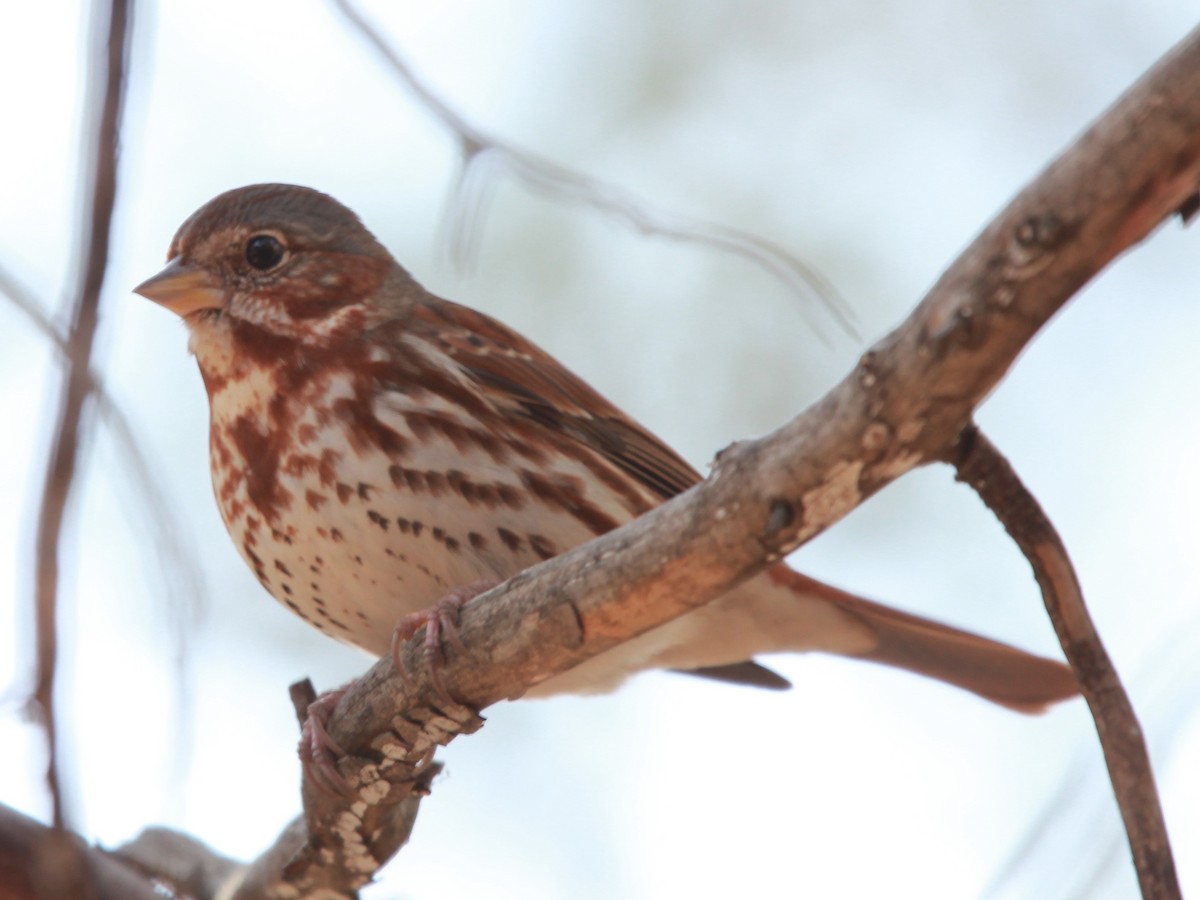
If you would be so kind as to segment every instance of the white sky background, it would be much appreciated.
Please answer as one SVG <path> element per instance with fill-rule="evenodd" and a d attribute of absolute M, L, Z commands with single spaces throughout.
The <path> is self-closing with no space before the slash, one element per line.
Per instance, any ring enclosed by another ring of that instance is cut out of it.
<path fill-rule="evenodd" d="M 701 465 L 729 441 L 770 430 L 822 394 L 866 346 L 838 334 L 823 346 L 780 286 L 745 262 L 649 238 L 501 182 L 474 273 L 455 273 L 436 252 L 440 217 L 456 166 L 456 144 L 411 99 L 327 3 L 209 1 L 139 7 L 113 255 L 104 297 L 100 356 L 205 582 L 202 607 L 184 608 L 117 446 L 104 431 L 86 454 L 87 484 L 74 508 L 65 581 L 63 703 L 74 823 L 109 846 L 156 822 L 184 829 L 237 857 L 254 856 L 298 809 L 295 732 L 285 686 L 305 674 L 331 688 L 366 668 L 368 659 L 310 630 L 267 597 L 227 540 L 209 491 L 205 396 L 178 320 L 128 290 L 158 268 L 177 224 L 219 190 L 265 179 L 311 184 L 346 201 L 427 286 L 514 323 Z M 824 274 L 855 309 L 867 342 L 892 328 L 996 210 L 1194 23 L 1186 4 L 1077 0 L 996 4 L 628 0 L 396 3 L 369 6 L 392 40 L 439 93 L 479 125 L 674 211 L 746 228 L 789 247 Z M 797 689 L 768 696 L 667 675 L 646 675 L 615 696 L 495 706 L 485 729 L 442 752 L 448 771 L 424 804 L 413 841 L 368 896 L 429 898 L 900 897 L 1024 897 L 1130 897 L 1136 890 L 1088 716 L 1081 701 L 1029 720 L 911 676 L 819 656 L 773 660 Z M 1100 627 L 1144 717 L 1185 890 L 1200 891 L 1200 701 L 1197 535 L 1197 234 L 1172 223 L 1092 284 L 1034 343 L 979 416 L 1064 532 Z M 839 585 L 1047 653 L 1058 652 L 1026 566 L 978 502 L 941 467 L 909 475 L 795 557 L 794 564 Z M 75 245 L 84 22 L 69 2 L 0 7 L 0 261 L 49 304 L 61 302 Z M 0 710 L 0 801 L 45 816 L 39 735 L 18 713 L 32 663 L 28 612 L 33 521 L 58 374 L 47 345 L 12 308 L 0 302 L 0 420 L 9 423 L 0 483 L 0 616 L 17 623 L 0 641 L 0 680 L 10 702 Z M 1043 816 L 1045 830 L 1006 880 L 999 878 Z M 175 666 L 184 627 L 185 679 Z"/>

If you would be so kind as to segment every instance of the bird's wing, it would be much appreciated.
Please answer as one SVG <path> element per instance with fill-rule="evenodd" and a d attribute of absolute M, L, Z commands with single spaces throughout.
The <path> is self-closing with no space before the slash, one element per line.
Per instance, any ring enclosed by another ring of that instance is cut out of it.
<path fill-rule="evenodd" d="M 492 403 L 575 440 L 608 460 L 664 501 L 700 482 L 701 476 L 672 449 L 624 413 L 542 349 L 503 324 L 475 310 L 432 297 L 420 304 L 407 324 L 410 329 L 420 328 L 486 392 Z"/>

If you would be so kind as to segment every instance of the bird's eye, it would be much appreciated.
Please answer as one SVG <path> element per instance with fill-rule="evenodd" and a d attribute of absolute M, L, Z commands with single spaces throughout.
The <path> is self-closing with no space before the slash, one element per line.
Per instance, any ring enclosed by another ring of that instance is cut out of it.
<path fill-rule="evenodd" d="M 250 237 L 245 246 L 245 257 L 250 266 L 259 271 L 267 271 L 279 264 L 284 255 L 284 247 L 277 238 L 269 234 L 259 234 Z"/>

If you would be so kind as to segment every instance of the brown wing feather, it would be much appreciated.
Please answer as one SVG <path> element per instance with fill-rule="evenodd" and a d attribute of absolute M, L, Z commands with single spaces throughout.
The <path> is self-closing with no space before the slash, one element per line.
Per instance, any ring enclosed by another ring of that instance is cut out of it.
<path fill-rule="evenodd" d="M 547 353 L 501 323 L 481 313 L 432 296 L 420 305 L 408 327 L 431 326 L 441 347 L 488 392 L 494 402 L 530 420 L 567 434 L 622 469 L 664 500 L 681 493 L 701 480 L 701 476 L 681 457 Z"/>

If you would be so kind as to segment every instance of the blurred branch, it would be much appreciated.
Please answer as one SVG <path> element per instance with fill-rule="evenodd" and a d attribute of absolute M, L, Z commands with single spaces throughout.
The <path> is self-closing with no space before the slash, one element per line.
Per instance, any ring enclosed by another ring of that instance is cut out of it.
<path fill-rule="evenodd" d="M 611 183 L 587 176 L 484 132 L 452 108 L 419 77 L 405 60 L 348 0 L 333 0 L 334 5 L 380 54 L 397 77 L 425 109 L 458 139 L 463 163 L 449 209 L 448 245 L 451 259 L 461 267 L 476 255 L 480 231 L 498 172 L 508 174 L 531 189 L 592 208 L 641 233 L 685 243 L 703 246 L 749 260 L 783 283 L 789 291 L 800 297 L 813 292 L 845 333 L 858 339 L 850 309 L 821 274 L 778 244 L 742 230 L 715 223 L 694 220 L 656 208 L 630 192 Z M 812 330 L 824 340 L 828 340 L 818 321 L 801 307 Z"/>
<path fill-rule="evenodd" d="M 435 746 L 481 727 L 475 710 L 522 694 L 528 687 L 713 599 L 822 532 L 883 487 L 919 465 L 951 457 L 975 411 L 1040 329 L 1087 281 L 1184 204 L 1200 184 L 1200 33 L 1199 29 L 1157 64 L 1084 134 L 1013 200 L 954 262 L 906 321 L 864 355 L 857 367 L 819 402 L 766 438 L 736 445 L 720 454 L 707 481 L 627 525 L 522 573 L 463 606 L 458 632 L 471 655 L 453 654 L 440 677 L 457 702 L 446 702 L 430 681 L 419 638 L 403 648 L 404 678 L 385 657 L 352 686 L 329 720 L 329 734 L 347 753 L 338 764 L 355 795 L 342 799 L 304 785 L 308 842 L 285 876 L 301 893 L 318 884 L 349 892 L 368 881 L 390 853 L 375 842 L 388 807 L 410 796 Z M 1136 850 L 1161 867 L 1156 877 L 1168 885 L 1172 868 L 1164 846 Z"/>
<path fill-rule="evenodd" d="M 159 483 L 127 416 L 110 394 L 101 375 L 90 367 L 86 373 L 96 411 L 102 424 L 108 428 L 117 446 L 119 461 L 124 465 L 136 488 L 135 493 L 140 502 L 145 503 L 147 512 L 155 526 L 150 530 L 152 539 L 160 544 L 158 559 L 188 586 L 184 596 L 192 607 L 198 606 L 203 592 L 200 586 L 204 578 L 193 554 L 184 552 L 184 544 L 178 537 L 176 523 L 168 508 L 166 492 Z M 0 265 L 0 295 L 6 296 L 16 309 L 24 314 L 37 331 L 51 341 L 64 360 L 71 358 L 67 339 L 51 321 L 42 304 L 4 268 Z"/>
<path fill-rule="evenodd" d="M 54 830 L 0 803 L 0 896 L 7 900 L 41 900 L 78 897 L 100 898 L 107 900 L 163 900 L 164 895 L 149 881 L 96 848 L 88 846 L 78 836 L 63 830 Z M 72 879 L 64 882 L 64 875 Z"/>
<path fill-rule="evenodd" d="M 1036 818 L 996 871 L 979 900 L 1032 896 L 1085 898 L 1098 895 L 1118 877 L 1117 869 L 1123 869 L 1128 836 L 1119 815 L 1112 816 L 1105 787 L 1110 781 L 1104 756 L 1096 757 L 1091 746 L 1078 748 L 1060 779 L 1057 791 L 1046 797 Z M 1136 669 L 1126 673 L 1125 682 L 1138 685 L 1144 700 L 1137 712 L 1151 757 L 1162 770 L 1185 764 L 1179 757 L 1188 750 L 1185 734 L 1200 706 L 1200 656 L 1195 653 L 1195 635 L 1200 633 L 1200 608 L 1183 621 L 1162 621 L 1154 630 L 1157 636 L 1147 651 L 1138 655 Z M 1072 859 L 1072 866 L 1061 866 L 1062 859 Z"/>
<path fill-rule="evenodd" d="M 37 680 L 33 699 L 48 740 L 47 778 L 56 830 L 64 827 L 63 803 L 58 771 L 58 747 L 54 705 L 54 689 L 57 659 L 56 619 L 59 569 L 58 558 L 64 515 L 73 485 L 80 445 L 87 433 L 82 421 L 86 403 L 95 385 L 90 375 L 90 361 L 98 317 L 99 298 L 107 263 L 112 212 L 115 201 L 118 141 L 132 3 L 128 0 L 111 0 L 105 20 L 99 15 L 103 7 L 97 5 L 93 24 L 98 35 L 101 22 L 108 27 L 105 40 L 93 43 L 89 82 L 95 91 L 85 106 L 86 201 L 78 278 L 67 340 L 67 370 L 55 413 L 56 423 L 37 522 L 36 565 Z"/>
<path fill-rule="evenodd" d="M 1136 713 L 1086 608 L 1078 578 L 1060 536 L 1006 459 L 983 434 L 972 426 L 962 433 L 953 461 L 958 479 L 970 485 L 993 512 L 1030 563 L 1063 650 L 1075 674 L 1093 716 L 1115 794 L 1123 818 L 1143 897 L 1164 900 L 1181 896 L 1168 835 L 1150 761 Z"/>

